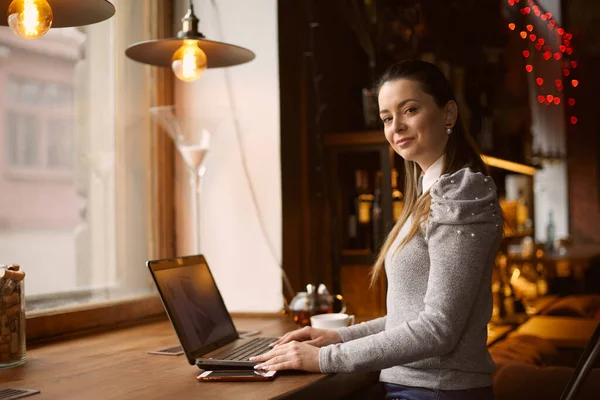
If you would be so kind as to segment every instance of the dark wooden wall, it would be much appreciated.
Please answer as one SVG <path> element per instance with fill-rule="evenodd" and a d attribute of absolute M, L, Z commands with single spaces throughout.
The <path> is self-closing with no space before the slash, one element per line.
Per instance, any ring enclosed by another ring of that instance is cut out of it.
<path fill-rule="evenodd" d="M 345 132 L 362 129 L 361 88 L 371 84 L 368 80 L 366 55 L 360 49 L 337 7 L 337 1 L 298 0 L 279 0 L 278 6 L 280 77 L 282 190 L 283 234 L 283 266 L 296 292 L 309 283 L 324 283 L 331 289 L 332 282 L 331 265 L 333 254 L 328 206 L 330 194 L 327 184 L 322 136 L 332 132 Z"/>

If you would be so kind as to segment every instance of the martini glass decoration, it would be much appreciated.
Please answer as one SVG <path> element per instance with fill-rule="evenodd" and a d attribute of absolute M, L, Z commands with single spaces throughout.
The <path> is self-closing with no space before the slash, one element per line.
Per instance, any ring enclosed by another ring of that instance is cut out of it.
<path fill-rule="evenodd" d="M 205 160 L 209 150 L 211 135 L 215 133 L 223 121 L 224 110 L 211 111 L 209 116 L 198 116 L 196 110 L 182 108 L 175 106 L 169 105 L 165 106 L 150 107 L 149 111 L 153 119 L 171 138 L 186 164 L 189 172 L 190 194 L 191 198 L 194 239 L 194 249 L 196 254 L 200 254 L 200 195 L 204 176 L 206 172 Z"/>

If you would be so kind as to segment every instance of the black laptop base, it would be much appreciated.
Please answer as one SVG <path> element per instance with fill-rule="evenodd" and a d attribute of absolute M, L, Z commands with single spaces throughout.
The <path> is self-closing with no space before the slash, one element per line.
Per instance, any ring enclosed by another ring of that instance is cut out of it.
<path fill-rule="evenodd" d="M 242 361 L 228 361 L 220 360 L 215 364 L 214 360 L 208 359 L 196 359 L 196 366 L 201 369 L 206 370 L 252 370 L 257 363 L 258 362 Z"/>

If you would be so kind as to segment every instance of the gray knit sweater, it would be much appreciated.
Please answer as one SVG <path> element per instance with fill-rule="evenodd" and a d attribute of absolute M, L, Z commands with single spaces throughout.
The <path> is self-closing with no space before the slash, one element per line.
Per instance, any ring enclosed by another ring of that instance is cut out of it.
<path fill-rule="evenodd" d="M 422 232 L 388 258 L 385 267 L 388 282 L 387 305 L 387 316 L 339 330 L 344 343 L 322 347 L 319 354 L 320 370 L 325 373 L 381 370 L 380 381 L 402 385 L 446 390 L 465 389 L 492 385 L 491 375 L 495 366 L 487 350 L 487 325 L 492 313 L 491 278 L 494 259 L 500 243 L 502 231 L 502 219 L 496 192 L 496 187 L 491 178 L 464 168 L 451 175 L 445 174 L 431 187 L 431 212 Z"/>

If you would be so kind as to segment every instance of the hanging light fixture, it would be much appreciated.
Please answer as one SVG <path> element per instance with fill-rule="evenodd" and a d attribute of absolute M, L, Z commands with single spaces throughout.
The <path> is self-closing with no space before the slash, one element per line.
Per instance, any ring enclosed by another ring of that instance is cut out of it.
<path fill-rule="evenodd" d="M 93 24 L 111 18 L 115 12 L 114 4 L 107 0 L 0 0 L 0 25 L 9 26 L 15 34 L 26 39 L 35 39 L 41 37 L 52 27 L 56 28 L 73 27 Z"/>
<path fill-rule="evenodd" d="M 250 50 L 237 46 L 225 43 L 206 40 L 204 35 L 198 31 L 199 20 L 194 13 L 193 2 L 190 0 L 189 10 L 182 19 L 183 28 L 178 33 L 176 38 L 171 38 L 145 41 L 132 44 L 126 49 L 126 54 L 129 58 L 142 63 L 163 67 L 171 67 L 177 78 L 185 82 L 191 82 L 197 80 L 202 74 L 206 68 L 217 68 L 237 65 L 248 62 L 255 58 L 255 54 Z"/>

